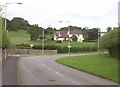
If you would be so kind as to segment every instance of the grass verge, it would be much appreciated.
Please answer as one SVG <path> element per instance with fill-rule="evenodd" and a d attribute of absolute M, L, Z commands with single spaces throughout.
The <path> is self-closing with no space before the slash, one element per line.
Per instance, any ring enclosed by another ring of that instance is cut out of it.
<path fill-rule="evenodd" d="M 77 56 L 75 56 L 67 57 L 56 60 L 57 62 L 73 68 L 76 69 L 90 73 L 104 78 L 112 80 L 117 82 L 120 82 L 120 81 L 118 81 L 118 60 L 109 56 L 105 54 L 101 55 L 95 54 L 91 55 Z"/>

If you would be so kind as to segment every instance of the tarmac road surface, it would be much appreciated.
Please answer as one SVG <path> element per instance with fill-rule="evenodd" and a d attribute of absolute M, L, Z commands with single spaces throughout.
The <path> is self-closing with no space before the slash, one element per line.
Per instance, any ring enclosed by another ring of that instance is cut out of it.
<path fill-rule="evenodd" d="M 62 55 L 54 55 L 38 56 L 24 57 L 20 57 L 18 61 L 18 82 L 19 80 L 18 84 L 21 85 L 117 85 L 117 83 L 110 80 L 104 79 L 103 78 L 92 75 L 91 74 L 76 70 L 65 66 L 54 61 L 57 59 L 62 57 L 69 56 L 65 54 L 60 54 Z M 74 56 L 79 54 L 71 54 L 71 56 Z"/>

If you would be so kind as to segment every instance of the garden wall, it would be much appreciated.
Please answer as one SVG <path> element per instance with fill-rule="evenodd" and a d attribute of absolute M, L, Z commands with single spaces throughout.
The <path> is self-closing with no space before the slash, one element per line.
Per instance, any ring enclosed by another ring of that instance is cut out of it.
<path fill-rule="evenodd" d="M 13 50 L 8 50 L 8 53 L 11 54 L 42 54 L 42 50 L 38 50 L 28 49 L 11 49 Z M 44 50 L 44 54 L 57 54 L 57 50 Z"/>

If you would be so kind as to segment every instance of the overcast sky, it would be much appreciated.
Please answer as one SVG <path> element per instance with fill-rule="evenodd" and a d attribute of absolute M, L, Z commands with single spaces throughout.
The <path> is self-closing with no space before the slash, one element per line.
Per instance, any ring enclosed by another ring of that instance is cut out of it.
<path fill-rule="evenodd" d="M 102 31 L 106 31 L 106 29 L 108 26 L 113 27 L 117 27 L 118 25 L 118 1 L 120 0 L 0 0 L 0 4 L 11 3 L 16 2 L 20 2 L 24 3 L 22 5 L 12 4 L 8 4 L 7 7 L 7 17 L 10 21 L 13 17 L 21 17 L 28 21 L 31 24 L 38 24 L 38 25 L 43 27 L 47 27 L 47 25 L 51 25 L 51 27 L 59 28 L 64 26 L 68 26 L 68 23 L 65 21 L 70 21 L 70 25 L 75 26 L 82 27 L 88 27 L 90 28 L 97 27 L 101 28 Z M 61 21 L 61 20 L 65 22 L 60 23 L 57 21 Z"/>

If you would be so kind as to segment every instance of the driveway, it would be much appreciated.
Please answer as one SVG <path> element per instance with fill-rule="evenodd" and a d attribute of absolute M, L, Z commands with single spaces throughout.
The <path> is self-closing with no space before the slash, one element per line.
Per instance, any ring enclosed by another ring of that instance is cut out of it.
<path fill-rule="evenodd" d="M 62 54 L 60 55 L 54 55 L 38 56 L 24 57 L 20 57 L 18 61 L 18 82 L 19 80 L 18 84 L 21 85 L 117 85 L 117 83 L 110 80 L 104 79 L 103 78 L 92 75 L 91 74 L 80 71 L 67 67 L 56 62 L 54 61 L 57 59 L 62 57 L 69 56 L 66 54 Z M 70 56 L 76 56 L 79 54 L 73 54 Z M 85 55 L 84 53 L 83 55 Z"/>

